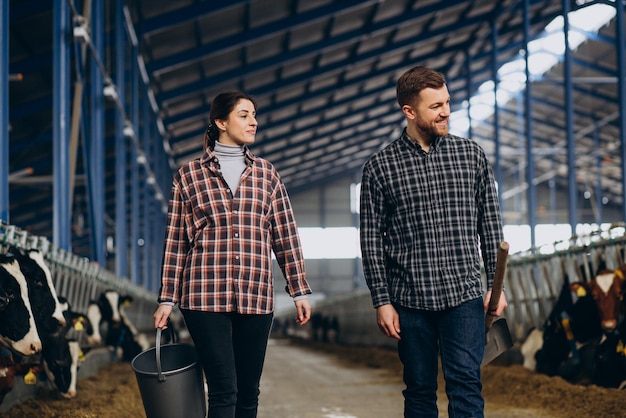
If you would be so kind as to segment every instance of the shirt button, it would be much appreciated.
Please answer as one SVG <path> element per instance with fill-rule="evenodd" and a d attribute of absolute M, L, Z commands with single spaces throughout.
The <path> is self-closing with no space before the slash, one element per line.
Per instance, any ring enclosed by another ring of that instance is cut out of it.
<path fill-rule="evenodd" d="M 234 234 L 235 238 L 238 238 L 239 236 L 239 235 L 237 232 Z"/>

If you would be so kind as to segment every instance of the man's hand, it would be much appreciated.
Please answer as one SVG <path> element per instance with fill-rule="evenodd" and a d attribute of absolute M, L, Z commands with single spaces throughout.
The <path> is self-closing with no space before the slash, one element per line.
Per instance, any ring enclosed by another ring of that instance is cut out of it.
<path fill-rule="evenodd" d="M 496 310 L 489 312 L 492 316 L 498 317 L 502 314 L 504 310 L 508 305 L 504 291 L 500 295 L 498 306 Z M 491 298 L 492 291 L 491 289 L 486 292 L 484 303 L 484 310 L 487 314 L 490 297 Z"/>
<path fill-rule="evenodd" d="M 395 339 L 400 340 L 400 331 L 399 316 L 397 312 L 394 307 L 390 304 L 380 305 L 376 310 L 377 318 L 377 323 L 380 330 L 387 336 Z"/>

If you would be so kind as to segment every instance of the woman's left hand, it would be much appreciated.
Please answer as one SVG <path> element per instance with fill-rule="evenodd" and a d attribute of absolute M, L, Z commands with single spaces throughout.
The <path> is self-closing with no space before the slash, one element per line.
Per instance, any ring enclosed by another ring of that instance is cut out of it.
<path fill-rule="evenodd" d="M 304 299 L 296 301 L 295 300 L 295 304 L 297 312 L 296 322 L 301 326 L 307 323 L 311 316 L 311 307 L 308 299 Z"/>

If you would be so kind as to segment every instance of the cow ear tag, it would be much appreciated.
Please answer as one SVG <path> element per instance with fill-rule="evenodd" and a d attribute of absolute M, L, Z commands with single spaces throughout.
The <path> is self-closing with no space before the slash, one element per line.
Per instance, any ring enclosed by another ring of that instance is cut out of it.
<path fill-rule="evenodd" d="M 129 307 L 131 304 L 132 303 L 128 300 L 125 300 L 123 304 L 124 307 Z"/>
<path fill-rule="evenodd" d="M 86 358 L 85 357 L 84 353 L 82 349 L 79 349 L 79 360 L 80 362 L 84 362 Z"/>
<path fill-rule="evenodd" d="M 79 331 L 80 331 L 84 330 L 83 323 L 83 318 L 81 317 L 75 322 L 74 326 L 74 330 Z"/>
<path fill-rule="evenodd" d="M 23 379 L 25 384 L 30 385 L 36 384 L 37 380 L 37 378 L 32 368 L 24 375 L 24 379 Z"/>
<path fill-rule="evenodd" d="M 576 291 L 577 296 L 580 297 L 585 297 L 586 295 L 586 290 L 583 286 L 579 286 Z"/>

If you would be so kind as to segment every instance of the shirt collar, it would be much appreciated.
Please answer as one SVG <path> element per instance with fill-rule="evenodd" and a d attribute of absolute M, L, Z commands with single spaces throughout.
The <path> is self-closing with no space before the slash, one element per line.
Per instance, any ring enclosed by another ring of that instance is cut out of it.
<path fill-rule="evenodd" d="M 417 151 L 425 154 L 427 153 L 417 142 L 413 140 L 407 135 L 406 128 L 404 128 L 402 133 L 401 140 L 406 144 L 413 149 Z M 447 135 L 442 137 L 443 136 L 436 137 L 432 144 L 431 143 L 430 152 L 439 151 L 444 142 Z"/>

